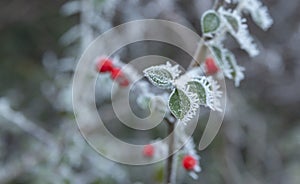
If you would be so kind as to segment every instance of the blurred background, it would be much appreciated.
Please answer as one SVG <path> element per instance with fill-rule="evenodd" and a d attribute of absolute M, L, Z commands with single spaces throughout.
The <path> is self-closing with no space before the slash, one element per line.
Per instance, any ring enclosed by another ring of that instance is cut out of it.
<path fill-rule="evenodd" d="M 71 94 L 71 84 L 73 72 L 80 55 L 91 41 L 105 31 L 120 24 L 133 20 L 148 18 L 164 19 L 180 23 L 200 34 L 200 17 L 204 11 L 212 7 L 213 1 L 185 0 L 83 0 L 79 1 L 55 0 L 0 0 L 0 7 L 0 176 L 0 184 L 29 183 L 33 184 L 52 183 L 90 184 L 131 183 L 161 183 L 163 175 L 162 163 L 145 166 L 129 166 L 115 163 L 100 156 L 86 143 L 78 130 L 72 110 Z M 246 68 L 245 79 L 239 88 L 235 88 L 232 81 L 227 81 L 228 106 L 222 127 L 214 142 L 205 150 L 200 152 L 202 170 L 197 181 L 192 179 L 182 170 L 178 171 L 178 183 L 239 184 L 243 183 L 260 184 L 300 184 L 300 82 L 300 57 L 299 53 L 300 41 L 300 1 L 270 0 L 262 0 L 268 6 L 275 23 L 268 32 L 262 32 L 247 16 L 251 31 L 259 45 L 262 54 L 254 58 L 249 58 L 231 38 L 226 45 L 235 53 L 239 64 Z M 184 55 L 175 48 L 161 44 L 144 42 L 133 44 L 125 48 L 119 55 L 123 61 L 128 62 L 132 59 L 149 54 L 156 54 L 169 57 L 186 67 L 188 64 Z M 194 135 L 197 144 L 204 129 L 208 111 L 205 109 Z M 111 126 L 111 130 L 122 137 L 135 137 L 134 132 L 119 126 Z M 140 137 L 146 142 L 152 139 L 165 136 L 163 131 L 148 132 L 146 137 Z M 109 104 L 102 96 L 99 100 L 100 106 L 104 107 Z M 109 124 L 118 123 L 112 118 Z"/>

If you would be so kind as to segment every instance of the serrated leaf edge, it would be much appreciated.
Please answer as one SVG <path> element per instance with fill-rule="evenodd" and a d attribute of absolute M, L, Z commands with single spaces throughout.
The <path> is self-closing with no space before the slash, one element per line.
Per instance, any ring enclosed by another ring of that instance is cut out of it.
<path fill-rule="evenodd" d="M 179 76 L 181 72 L 178 68 L 179 66 L 177 65 L 173 66 L 168 62 L 166 62 L 166 64 L 154 66 L 147 68 L 143 71 L 144 75 L 144 76 L 148 78 L 152 84 L 158 87 L 165 89 L 171 89 L 174 84 L 174 80 Z M 153 70 L 160 70 L 160 69 L 168 71 L 171 74 L 172 78 L 170 82 L 173 85 L 167 86 L 156 85 L 155 83 L 149 75 L 150 72 L 148 71 Z"/>
<path fill-rule="evenodd" d="M 226 56 L 227 54 L 229 58 L 230 56 L 231 63 L 228 64 L 230 64 L 233 71 L 234 73 L 235 71 L 235 78 L 233 75 L 232 78 L 234 81 L 235 86 L 238 87 L 240 85 L 240 81 L 244 79 L 244 75 L 243 71 L 245 71 L 245 68 L 241 66 L 240 66 L 237 64 L 235 56 L 229 51 L 228 50 L 225 54 Z M 228 62 L 230 62 L 229 60 Z"/>
<path fill-rule="evenodd" d="M 256 44 L 255 45 L 253 37 L 250 34 L 248 29 L 248 25 L 246 23 L 246 19 L 241 17 L 237 10 L 226 10 L 222 7 L 218 9 L 218 11 L 221 16 L 222 22 L 224 22 L 229 32 L 236 40 L 240 45 L 240 47 L 248 53 L 250 57 L 254 57 L 258 55 L 259 53 L 259 51 Z M 238 23 L 239 29 L 236 33 L 232 28 L 232 27 L 225 17 L 223 16 L 225 15 L 231 16 L 235 18 L 237 18 L 236 19 Z"/>

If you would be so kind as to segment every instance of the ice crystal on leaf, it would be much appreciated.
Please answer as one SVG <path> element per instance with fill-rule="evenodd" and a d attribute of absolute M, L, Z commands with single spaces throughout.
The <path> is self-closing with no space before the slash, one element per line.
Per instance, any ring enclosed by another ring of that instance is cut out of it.
<path fill-rule="evenodd" d="M 168 102 L 169 108 L 170 110 L 173 115 L 183 123 L 185 124 L 194 117 L 199 106 L 198 104 L 198 100 L 196 94 L 190 92 L 186 89 L 181 89 L 175 88 L 171 94 L 169 98 L 169 104 Z"/>
<path fill-rule="evenodd" d="M 219 68 L 221 68 L 222 71 L 226 77 L 231 78 L 232 69 L 231 69 L 229 64 L 228 63 L 225 58 L 225 48 L 223 48 L 222 44 L 218 44 L 218 47 L 217 44 L 213 44 L 208 46 L 212 54 L 216 61 Z"/>
<path fill-rule="evenodd" d="M 265 31 L 269 29 L 273 23 L 273 20 L 270 15 L 267 7 L 262 5 L 262 3 L 258 0 L 240 0 L 239 7 L 242 11 L 248 14 L 250 14 L 253 20 L 259 27 Z"/>
<path fill-rule="evenodd" d="M 177 65 L 173 66 L 168 63 L 165 65 L 153 66 L 144 70 L 144 74 L 150 81 L 154 85 L 163 88 L 168 89 L 172 89 L 172 92 L 169 97 L 168 102 L 168 106 L 170 111 L 176 118 L 185 124 L 189 121 L 195 116 L 198 109 L 200 105 L 206 106 L 214 110 L 220 110 L 219 105 L 219 94 L 221 94 L 218 90 L 219 88 L 213 86 L 218 83 L 212 79 L 208 80 L 208 78 L 204 76 L 199 76 L 195 74 L 198 73 L 198 70 L 192 70 L 184 74 L 179 77 L 180 72 Z M 149 103 L 150 96 L 140 97 L 139 101 L 142 107 L 144 103 Z M 222 50 L 221 56 L 222 62 L 226 61 Z M 232 72 L 230 70 L 230 75 Z"/>
<path fill-rule="evenodd" d="M 237 41 L 240 45 L 240 47 L 244 50 L 252 57 L 256 56 L 260 53 L 259 52 L 255 43 L 254 44 L 254 40 L 250 34 L 248 29 L 248 25 L 246 23 L 246 19 L 241 17 L 237 11 L 235 9 L 234 11 L 230 10 L 225 10 L 225 9 L 221 7 L 218 11 L 220 13 L 222 21 L 226 26 L 229 32 Z"/>
<path fill-rule="evenodd" d="M 178 65 L 172 66 L 168 61 L 165 65 L 161 65 L 155 66 L 150 67 L 144 70 L 144 74 L 149 80 L 152 84 L 160 88 L 167 89 L 171 89 L 173 86 L 174 80 L 179 76 L 180 72 L 179 68 L 178 70 Z"/>
<path fill-rule="evenodd" d="M 207 80 L 210 85 L 211 94 L 210 105 L 212 109 L 213 107 L 213 110 L 219 111 L 221 112 L 222 111 L 221 106 L 221 102 L 220 100 L 222 96 L 222 92 L 220 90 L 220 85 L 211 77 L 207 77 Z"/>
<path fill-rule="evenodd" d="M 227 51 L 226 54 L 226 59 L 230 65 L 232 69 L 232 74 L 231 72 L 232 78 L 234 81 L 236 87 L 238 87 L 240 83 L 240 81 L 244 79 L 244 75 L 243 72 L 245 69 L 245 68 L 238 65 L 237 64 L 235 56 L 229 51 Z"/>
<path fill-rule="evenodd" d="M 190 86 L 190 88 L 194 90 L 195 93 L 197 91 L 194 89 L 201 88 L 205 90 L 205 106 L 207 106 L 213 110 L 221 111 L 220 106 L 220 99 L 222 95 L 222 92 L 220 91 L 219 90 L 220 87 L 216 81 L 211 77 L 206 77 L 202 76 L 194 79 L 187 85 L 197 85 L 195 86 Z M 199 89 L 197 94 L 199 95 Z M 200 84 L 201 86 L 201 87 L 199 86 Z M 203 93 L 202 96 L 204 96 Z M 196 87 L 198 88 L 195 88 Z"/>

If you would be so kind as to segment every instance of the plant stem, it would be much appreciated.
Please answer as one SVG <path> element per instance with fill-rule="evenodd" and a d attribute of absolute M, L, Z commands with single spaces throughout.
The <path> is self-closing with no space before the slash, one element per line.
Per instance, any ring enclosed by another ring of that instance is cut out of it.
<path fill-rule="evenodd" d="M 222 4 L 223 6 L 224 0 L 215 0 L 215 2 L 213 8 L 214 10 L 218 10 L 220 6 L 221 8 Z"/>
<path fill-rule="evenodd" d="M 188 70 L 194 67 L 199 66 L 200 66 L 202 62 L 204 62 L 207 52 L 207 48 L 204 43 L 205 42 L 207 38 L 204 37 L 203 40 L 200 41 L 198 45 L 195 53 L 193 57 L 193 59 L 190 64 L 188 68 Z M 215 2 L 213 6 L 213 9 L 216 10 L 220 8 L 224 3 L 224 0 L 215 0 Z"/>
<path fill-rule="evenodd" d="M 170 122 L 167 118 L 166 120 L 168 128 L 169 141 L 168 146 L 168 154 L 169 156 L 167 160 L 166 175 L 166 184 L 175 184 L 175 180 L 173 180 L 177 177 L 173 176 L 172 175 L 172 174 L 175 168 L 173 166 L 174 156 L 173 152 L 174 148 L 175 134 L 174 128 L 175 130 L 175 122 Z"/>
<path fill-rule="evenodd" d="M 206 56 L 207 48 L 204 44 L 203 41 L 200 41 L 198 45 L 195 53 L 193 57 L 193 59 L 190 64 L 188 68 L 188 70 L 189 70 L 194 67 L 199 66 L 200 66 L 202 62 L 204 62 Z"/>

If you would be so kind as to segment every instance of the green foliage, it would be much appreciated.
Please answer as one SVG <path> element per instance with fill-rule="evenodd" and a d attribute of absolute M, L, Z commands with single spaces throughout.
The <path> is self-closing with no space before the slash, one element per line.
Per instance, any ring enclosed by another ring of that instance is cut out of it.
<path fill-rule="evenodd" d="M 156 67 L 151 67 L 145 70 L 144 73 L 145 75 L 149 80 L 152 84 L 158 87 L 165 89 L 171 88 L 172 87 L 172 83 L 173 79 L 172 75 L 168 70 L 158 66 Z"/>
<path fill-rule="evenodd" d="M 201 105 L 205 105 L 207 104 L 206 99 L 206 93 L 205 89 L 200 82 L 199 82 L 195 80 L 194 81 L 190 81 L 187 83 L 189 91 L 197 95 L 197 97 L 199 100 L 199 104 Z"/>
<path fill-rule="evenodd" d="M 227 21 L 232 30 L 236 32 L 236 34 L 239 30 L 239 25 L 238 20 L 234 17 L 230 15 L 224 15 L 225 20 Z"/>
<path fill-rule="evenodd" d="M 170 110 L 175 117 L 180 120 L 182 120 L 189 111 L 191 106 L 191 103 L 189 98 L 186 93 L 182 90 L 178 89 L 174 89 L 170 96 L 169 102 L 169 106 Z"/>
<path fill-rule="evenodd" d="M 210 10 L 206 12 L 205 12 L 203 16 L 202 17 L 202 21 L 201 19 L 202 25 L 202 30 L 203 34 L 208 34 L 216 32 L 220 27 L 221 23 L 220 17 L 218 15 L 215 11 Z"/>

